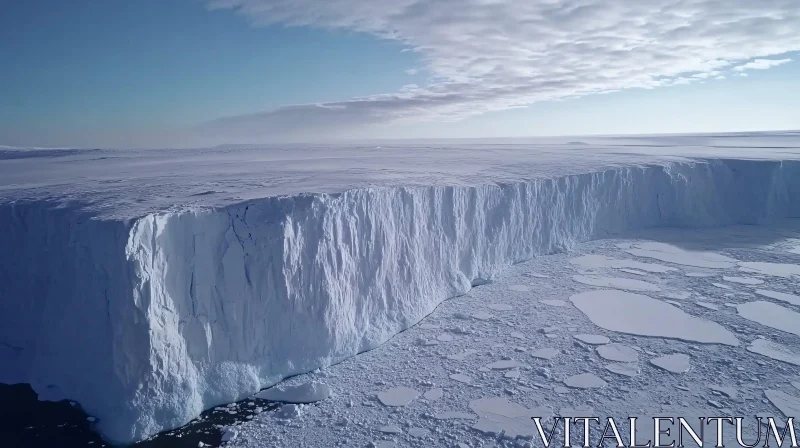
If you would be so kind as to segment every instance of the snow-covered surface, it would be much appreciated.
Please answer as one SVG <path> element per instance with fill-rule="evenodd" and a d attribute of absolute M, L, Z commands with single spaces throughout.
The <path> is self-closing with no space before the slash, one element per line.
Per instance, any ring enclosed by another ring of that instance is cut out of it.
<path fill-rule="evenodd" d="M 467 293 L 473 285 L 486 284 L 511 265 L 542 255 L 571 249 L 581 242 L 629 230 L 661 226 L 694 227 L 765 223 L 800 214 L 800 157 L 796 133 L 772 134 L 492 142 L 388 146 L 227 148 L 187 151 L 30 150 L 0 152 L 0 306 L 0 382 L 30 382 L 44 400 L 70 397 L 97 418 L 97 429 L 111 441 L 128 442 L 181 425 L 212 406 L 241 399 L 289 376 L 327 366 L 378 346 L 431 313 L 442 300 Z M 737 264 L 721 254 L 699 254 L 638 241 L 612 257 L 636 256 L 642 264 L 669 263 L 721 271 Z M 610 273 L 573 272 L 588 283 L 652 293 L 664 287 L 640 275 L 616 270 Z M 792 264 L 768 260 L 742 266 L 738 275 L 794 278 Z M 481 308 L 462 315 L 461 320 L 490 323 L 505 317 L 503 309 Z M 462 340 L 465 335 L 448 331 L 427 338 L 432 348 Z M 553 311 L 574 311 L 563 296 L 540 298 Z M 708 341 L 732 343 L 730 336 L 716 329 Z M 544 274 L 533 271 L 512 285 L 521 285 Z M 460 380 L 471 382 L 475 375 L 458 373 Z M 625 265 L 657 277 L 638 264 Z"/>

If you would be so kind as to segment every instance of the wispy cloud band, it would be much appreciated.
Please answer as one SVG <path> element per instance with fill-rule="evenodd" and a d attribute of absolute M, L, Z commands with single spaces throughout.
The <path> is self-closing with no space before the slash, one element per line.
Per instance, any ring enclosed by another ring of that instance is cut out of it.
<path fill-rule="evenodd" d="M 419 54 L 431 78 L 428 86 L 408 86 L 399 92 L 320 105 L 299 105 L 259 114 L 221 119 L 204 127 L 204 131 L 223 140 L 273 140 L 307 138 L 312 134 L 322 138 L 368 134 L 370 127 L 396 121 L 456 120 L 494 110 L 501 110 L 542 101 L 635 88 L 653 88 L 723 77 L 726 70 L 764 69 L 786 63 L 791 59 L 758 59 L 800 50 L 800 11 L 795 0 L 399 0 L 211 0 L 208 8 L 235 10 L 255 25 L 286 25 L 351 30 L 401 42 Z"/>

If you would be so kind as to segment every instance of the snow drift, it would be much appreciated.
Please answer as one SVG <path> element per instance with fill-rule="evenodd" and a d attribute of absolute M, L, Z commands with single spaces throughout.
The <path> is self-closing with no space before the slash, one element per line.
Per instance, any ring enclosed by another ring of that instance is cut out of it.
<path fill-rule="evenodd" d="M 423 318 L 443 300 L 464 293 L 508 265 L 539 255 L 569 249 L 575 243 L 627 230 L 659 226 L 701 227 L 764 223 L 786 217 L 800 217 L 800 162 L 717 160 L 627 167 L 498 185 L 362 188 L 331 194 L 305 194 L 258 199 L 207 209 L 152 213 L 133 219 L 100 218 L 74 204 L 58 206 L 47 200 L 0 203 L 0 383 L 29 382 L 43 398 L 68 398 L 78 401 L 87 412 L 98 417 L 97 429 L 111 442 L 132 442 L 187 423 L 206 408 L 244 398 L 286 377 L 325 366 L 374 347 Z"/>

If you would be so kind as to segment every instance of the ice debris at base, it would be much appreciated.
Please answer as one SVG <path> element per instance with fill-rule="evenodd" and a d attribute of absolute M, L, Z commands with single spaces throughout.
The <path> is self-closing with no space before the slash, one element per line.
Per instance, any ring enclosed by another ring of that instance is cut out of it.
<path fill-rule="evenodd" d="M 229 442 L 235 440 L 238 434 L 237 430 L 235 428 L 231 427 L 226 427 L 222 429 L 221 440 L 223 442 Z"/>
<path fill-rule="evenodd" d="M 352 148 L 330 168 L 309 168 L 307 156 L 328 153 L 238 150 L 128 152 L 125 157 L 98 157 L 115 153 L 102 150 L 18 160 L 0 165 L 0 248 L 0 272 L 7 274 L 0 286 L 0 382 L 29 384 L 43 394 L 52 384 L 98 419 L 96 427 L 110 442 L 127 443 L 185 424 L 210 407 L 243 399 L 290 376 L 332 364 L 375 347 L 418 322 L 445 299 L 465 294 L 473 285 L 486 284 L 503 268 L 539 255 L 567 250 L 580 242 L 623 231 L 658 227 L 705 227 L 772 222 L 800 211 L 800 164 L 793 161 L 720 159 L 713 148 L 703 160 L 700 150 L 671 146 L 668 155 L 625 154 L 623 149 L 559 152 L 545 164 L 541 156 L 550 150 L 524 145 L 513 151 L 500 146 L 501 158 L 476 148 L 455 148 L 451 151 L 420 150 L 412 159 L 402 150 L 381 152 L 379 164 L 370 152 Z M 715 269 L 736 264 L 728 257 L 636 243 L 630 254 L 675 263 Z M 773 276 L 796 276 L 796 265 L 742 264 L 743 268 Z M 388 160 L 399 163 L 393 175 L 380 177 Z M 763 151 L 758 158 L 786 158 L 788 153 Z M 377 176 L 354 181 L 352 169 Z"/>
<path fill-rule="evenodd" d="M 261 399 L 280 402 L 300 404 L 307 403 L 311 403 L 323 400 L 329 397 L 331 393 L 330 387 L 326 384 L 313 381 L 299 385 L 291 386 L 282 384 L 258 393 L 254 396 Z"/>

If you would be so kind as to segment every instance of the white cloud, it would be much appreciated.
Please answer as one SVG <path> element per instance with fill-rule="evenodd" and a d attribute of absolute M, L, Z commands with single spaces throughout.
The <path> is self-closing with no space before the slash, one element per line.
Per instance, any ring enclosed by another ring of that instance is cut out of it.
<path fill-rule="evenodd" d="M 748 63 L 733 68 L 737 71 L 742 71 L 750 69 L 755 70 L 763 70 L 788 63 L 792 61 L 791 59 L 756 59 Z"/>
<path fill-rule="evenodd" d="M 216 136 L 265 136 L 265 128 L 276 131 L 272 136 L 315 135 L 319 137 L 372 135 L 371 126 L 400 121 L 452 121 L 489 111 L 507 109 L 537 102 L 635 88 L 648 88 L 698 82 L 753 58 L 775 56 L 800 49 L 800 9 L 794 0 L 342 0 L 210 0 L 209 8 L 235 10 L 255 25 L 305 26 L 361 32 L 400 42 L 417 53 L 432 78 L 431 85 L 332 104 L 335 110 L 309 106 L 295 106 L 261 114 L 229 118 L 212 123 Z M 754 68 L 784 60 L 758 59 L 739 67 Z"/>
<path fill-rule="evenodd" d="M 418 69 L 412 68 L 413 69 L 409 69 L 405 70 L 405 73 L 409 74 L 407 75 L 412 75 L 412 76 L 417 74 L 418 73 Z"/>

